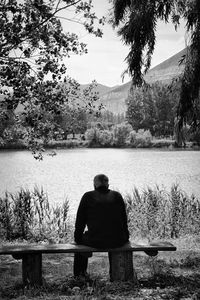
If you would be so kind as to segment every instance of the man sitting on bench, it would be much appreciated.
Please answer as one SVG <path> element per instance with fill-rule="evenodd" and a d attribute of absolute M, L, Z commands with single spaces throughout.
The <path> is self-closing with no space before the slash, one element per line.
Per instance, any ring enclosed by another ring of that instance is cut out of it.
<path fill-rule="evenodd" d="M 120 193 L 109 189 L 109 180 L 107 176 L 103 174 L 99 174 L 94 177 L 94 190 L 85 193 L 82 198 L 79 205 L 76 218 L 74 237 L 76 243 L 98 248 L 114 248 L 122 246 L 129 241 L 129 234 L 127 222 L 127 218 L 124 201 Z M 74 260 L 74 276 L 86 276 L 88 262 L 88 258 L 92 255 L 89 253 L 75 253 Z M 86 225 L 88 230 L 84 232 Z"/>

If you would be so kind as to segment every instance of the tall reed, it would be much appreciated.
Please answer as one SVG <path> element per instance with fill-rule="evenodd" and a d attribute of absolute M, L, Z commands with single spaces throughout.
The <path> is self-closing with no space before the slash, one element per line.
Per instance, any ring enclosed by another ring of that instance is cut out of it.
<path fill-rule="evenodd" d="M 55 240 L 58 242 L 63 239 L 67 240 L 67 221 L 69 206 L 67 198 L 60 206 L 53 206 L 49 204 L 48 196 L 42 188 L 35 187 L 32 191 L 22 188 L 17 192 L 15 194 L 6 192 L 4 197 L 0 198 L 0 237 L 7 240 L 19 239 L 28 240 L 33 240 L 37 241 L 42 240 L 48 240 L 50 241 Z"/>
<path fill-rule="evenodd" d="M 164 189 L 160 189 L 157 185 L 154 189 L 149 187 L 140 192 L 136 187 L 131 194 L 127 194 L 125 197 L 126 206 L 127 210 L 129 227 L 132 237 L 138 237 L 151 239 L 154 238 L 176 238 L 186 234 L 198 234 L 200 227 L 200 200 L 193 195 L 190 198 L 185 192 L 181 190 L 177 184 L 173 184 L 169 192 Z"/>
<path fill-rule="evenodd" d="M 181 190 L 177 184 L 173 184 L 169 192 L 158 186 L 154 188 L 149 187 L 140 192 L 137 188 L 134 188 L 132 193 L 125 196 L 129 227 L 132 238 L 138 237 L 151 239 L 155 238 L 177 238 L 186 234 L 199 234 L 200 226 L 200 200 L 193 195 L 189 197 L 185 192 Z M 14 194 L 6 192 L 4 197 L 0 198 L 0 237 L 7 240 L 20 239 L 37 241 L 42 240 L 57 242 L 68 240 L 71 235 L 71 225 L 68 220 L 69 204 L 67 199 L 60 205 L 52 206 L 49 202 L 47 193 L 41 188 L 35 187 L 32 191 L 22 188 Z"/>

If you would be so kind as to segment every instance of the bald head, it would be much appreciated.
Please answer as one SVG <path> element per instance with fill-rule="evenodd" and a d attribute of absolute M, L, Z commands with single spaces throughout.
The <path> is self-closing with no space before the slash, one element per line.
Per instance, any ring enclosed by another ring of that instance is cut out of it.
<path fill-rule="evenodd" d="M 100 187 L 104 187 L 108 188 L 109 186 L 109 180 L 107 176 L 103 174 L 99 174 L 95 176 L 94 179 L 94 188 L 96 189 Z"/>

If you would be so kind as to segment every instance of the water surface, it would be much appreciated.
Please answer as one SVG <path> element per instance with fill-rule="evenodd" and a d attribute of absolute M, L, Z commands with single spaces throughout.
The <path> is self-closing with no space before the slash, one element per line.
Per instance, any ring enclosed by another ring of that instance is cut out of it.
<path fill-rule="evenodd" d="M 57 150 L 57 155 L 53 157 L 45 155 L 43 161 L 36 161 L 29 151 L 0 151 L 0 195 L 3 195 L 6 190 L 10 192 L 15 192 L 21 187 L 29 188 L 31 189 L 36 185 L 40 187 L 43 186 L 44 190 L 48 192 L 50 203 L 60 203 L 67 197 L 70 202 L 70 212 L 73 214 L 76 210 L 81 197 L 85 191 L 93 189 L 93 185 L 92 181 L 94 176 L 99 173 L 105 173 L 110 179 L 110 188 L 119 190 L 124 195 L 131 192 L 135 185 L 140 190 L 148 186 L 154 187 L 157 184 L 164 187 L 169 190 L 173 183 L 178 183 L 189 195 L 194 194 L 200 198 L 200 151 L 179 151 L 124 149 L 76 149 L 70 150 Z"/>

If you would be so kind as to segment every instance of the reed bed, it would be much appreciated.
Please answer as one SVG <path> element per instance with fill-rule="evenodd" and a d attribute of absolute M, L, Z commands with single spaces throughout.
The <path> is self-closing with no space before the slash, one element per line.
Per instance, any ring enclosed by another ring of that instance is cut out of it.
<path fill-rule="evenodd" d="M 193 195 L 189 196 L 182 190 L 180 189 L 178 184 L 172 184 L 170 191 L 157 186 L 154 188 L 149 187 L 141 192 L 135 187 L 131 195 L 130 193 L 125 196 L 128 218 L 129 227 L 132 237 L 146 238 L 150 240 L 157 238 L 178 238 L 187 234 L 194 235 L 198 235 L 200 228 L 200 200 Z"/>
<path fill-rule="evenodd" d="M 139 238 L 151 240 L 157 238 L 178 238 L 187 235 L 198 235 L 200 228 L 200 200 L 193 195 L 189 196 L 174 183 L 169 191 L 158 186 L 154 188 L 148 187 L 140 192 L 137 188 L 134 188 L 132 193 L 128 194 L 124 197 L 126 205 L 129 229 L 132 239 Z M 36 187 L 31 191 L 27 189 L 21 188 L 15 194 L 6 192 L 4 196 L 0 198 L 0 239 L 11 241 L 17 239 L 33 241 L 62 242 L 71 241 L 73 237 L 73 228 L 74 224 L 71 223 L 69 216 L 69 203 L 67 199 L 61 204 L 54 206 L 49 204 L 48 194 L 44 192 L 43 188 Z"/>
<path fill-rule="evenodd" d="M 56 242 L 67 239 L 67 222 L 69 206 L 67 198 L 61 205 L 52 206 L 49 202 L 47 193 L 44 192 L 43 188 L 34 187 L 33 191 L 22 188 L 14 194 L 13 193 L 5 192 L 5 196 L 0 199 L 0 238 L 7 240 L 13 240 L 18 239 L 34 241 L 42 241 L 46 240 Z"/>

